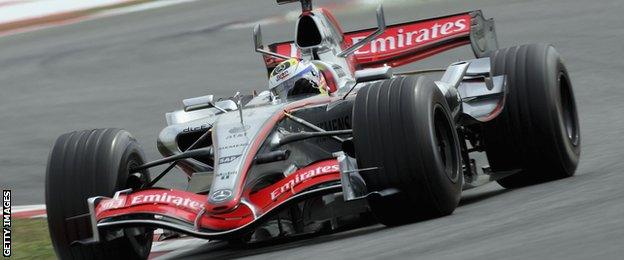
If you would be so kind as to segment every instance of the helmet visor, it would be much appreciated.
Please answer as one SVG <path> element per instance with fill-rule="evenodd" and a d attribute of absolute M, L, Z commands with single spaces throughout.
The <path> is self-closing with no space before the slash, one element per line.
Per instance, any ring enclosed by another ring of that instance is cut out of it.
<path fill-rule="evenodd" d="M 314 82 L 316 82 L 313 72 L 311 67 L 309 67 L 304 70 L 298 73 L 298 74 L 279 84 L 272 89 L 271 90 L 274 94 L 280 97 L 280 99 L 286 99 L 288 95 L 289 92 L 294 88 L 297 81 L 303 78 L 309 79 L 310 80 Z"/>

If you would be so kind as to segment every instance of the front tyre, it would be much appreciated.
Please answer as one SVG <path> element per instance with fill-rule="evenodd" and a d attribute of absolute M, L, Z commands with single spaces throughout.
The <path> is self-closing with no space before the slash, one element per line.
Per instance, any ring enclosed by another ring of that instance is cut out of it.
<path fill-rule="evenodd" d="M 502 113 L 495 119 L 484 126 L 484 138 L 487 156 L 493 171 L 521 170 L 516 174 L 502 179 L 497 182 L 507 188 L 515 188 L 568 177 L 574 175 L 580 156 L 580 130 L 575 100 L 569 75 L 560 55 L 553 46 L 544 44 L 532 44 L 498 50 L 491 54 L 493 75 L 506 75 L 508 86 L 506 105 Z"/>
<path fill-rule="evenodd" d="M 452 213 L 458 204 L 460 198 L 463 179 L 459 141 L 449 107 L 442 93 L 432 81 L 424 77 L 407 76 L 394 78 L 364 86 L 358 91 L 353 111 L 354 145 L 359 168 L 379 167 L 379 170 L 360 172 L 370 191 L 380 191 L 388 189 L 396 189 L 400 192 L 391 196 L 370 198 L 369 203 L 373 212 L 380 222 L 386 225 L 398 225 L 422 219 L 444 216 Z"/>
<path fill-rule="evenodd" d="M 149 180 L 149 173 L 146 171 L 130 174 L 129 169 L 144 163 L 144 155 L 137 141 L 126 131 L 118 129 L 98 129 L 73 132 L 61 135 L 56 141 L 49 157 L 46 175 L 46 203 L 49 229 L 52 242 L 57 255 L 61 259 L 146 259 L 150 252 L 152 242 L 153 230 L 141 229 L 139 234 L 124 231 L 126 235 L 111 241 L 104 241 L 96 245 L 70 245 L 74 241 L 92 237 L 90 222 L 88 217 L 76 217 L 88 213 L 87 201 L 88 197 L 101 196 L 113 197 L 115 191 L 131 188 L 136 189 Z"/>

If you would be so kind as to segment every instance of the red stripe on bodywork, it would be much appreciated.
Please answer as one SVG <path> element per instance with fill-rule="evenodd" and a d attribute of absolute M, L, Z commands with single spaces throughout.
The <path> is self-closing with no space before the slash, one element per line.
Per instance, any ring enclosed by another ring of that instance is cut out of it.
<path fill-rule="evenodd" d="M 184 191 L 160 189 L 142 190 L 128 195 L 121 195 L 116 199 L 105 199 L 99 202 L 96 208 L 96 217 L 97 221 L 109 218 L 132 214 L 145 213 L 169 216 L 192 224 L 207 202 L 207 196 Z M 242 195 L 263 213 L 268 212 L 293 196 L 305 190 L 327 182 L 340 181 L 340 175 L 337 160 L 331 159 L 312 164 L 299 170 L 279 181 L 252 194 L 248 192 Z M 251 222 L 254 218 L 250 209 L 242 204 L 230 212 L 221 214 L 204 214 L 200 221 L 200 226 L 205 229 L 218 230 L 226 230 L 236 228 Z M 196 203 L 201 203 L 199 207 L 195 207 Z"/>

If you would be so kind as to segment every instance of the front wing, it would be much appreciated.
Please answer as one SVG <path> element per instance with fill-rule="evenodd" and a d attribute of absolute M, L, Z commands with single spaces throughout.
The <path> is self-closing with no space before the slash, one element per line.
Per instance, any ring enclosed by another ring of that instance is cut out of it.
<path fill-rule="evenodd" d="M 220 214 L 208 214 L 205 209 L 207 205 L 207 196 L 178 190 L 154 188 L 132 192 L 128 190 L 117 192 L 113 198 L 98 197 L 90 198 L 89 203 L 93 232 L 93 237 L 89 242 L 99 242 L 102 237 L 101 231 L 130 227 L 151 227 L 169 229 L 196 237 L 210 239 L 222 239 L 236 236 L 242 233 L 248 232 L 276 213 L 289 206 L 309 198 L 343 191 L 341 183 L 341 170 L 337 159 L 331 159 L 312 164 L 299 170 L 276 183 L 255 192 L 245 191 L 240 204 L 233 211 Z"/>

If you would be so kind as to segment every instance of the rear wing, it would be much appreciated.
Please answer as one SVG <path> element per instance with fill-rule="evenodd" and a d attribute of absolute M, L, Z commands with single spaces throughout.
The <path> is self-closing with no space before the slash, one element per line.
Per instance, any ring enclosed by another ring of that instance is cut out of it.
<path fill-rule="evenodd" d="M 489 51 L 496 50 L 498 46 L 493 19 L 485 19 L 481 11 L 477 10 L 469 12 L 387 26 L 386 30 L 376 38 L 353 53 L 354 68 L 360 69 L 380 66 L 384 65 L 396 67 L 414 62 L 459 46 L 470 44 L 476 57 L 480 58 L 485 56 Z M 301 52 L 293 41 L 270 44 L 268 47 L 270 51 L 283 55 L 293 57 L 301 57 Z M 376 28 L 361 30 L 344 33 L 343 45 L 345 49 L 372 33 Z M 264 60 L 269 72 L 282 60 L 274 57 L 265 56 Z"/>

